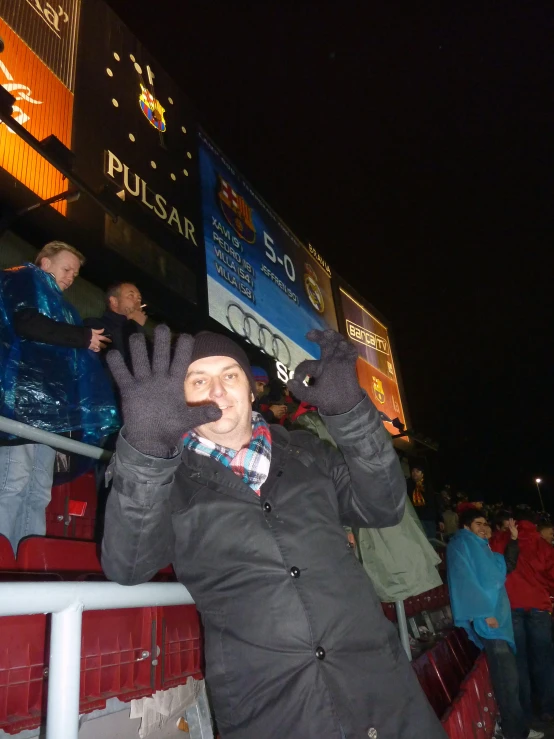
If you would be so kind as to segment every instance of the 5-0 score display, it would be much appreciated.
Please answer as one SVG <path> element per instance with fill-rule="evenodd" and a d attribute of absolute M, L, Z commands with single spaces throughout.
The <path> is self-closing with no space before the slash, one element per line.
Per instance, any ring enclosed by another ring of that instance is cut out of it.
<path fill-rule="evenodd" d="M 205 134 L 200 133 L 199 151 L 205 248 L 206 252 L 209 308 L 210 316 L 237 333 L 291 370 L 307 356 L 313 357 L 318 348 L 304 337 L 313 328 L 337 330 L 337 320 L 332 296 L 330 268 L 312 247 L 306 248 L 237 172 Z"/>

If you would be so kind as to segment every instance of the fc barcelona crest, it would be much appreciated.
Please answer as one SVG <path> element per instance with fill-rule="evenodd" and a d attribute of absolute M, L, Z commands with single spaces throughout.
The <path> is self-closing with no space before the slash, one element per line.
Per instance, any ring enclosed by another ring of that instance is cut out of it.
<path fill-rule="evenodd" d="M 382 381 L 374 376 L 372 376 L 373 384 L 373 391 L 376 398 L 381 404 L 384 404 L 386 399 L 385 394 L 382 383 Z"/>
<path fill-rule="evenodd" d="M 227 221 L 235 231 L 239 237 L 248 243 L 254 243 L 256 238 L 256 232 L 252 217 L 253 211 L 242 196 L 238 195 L 228 182 L 218 175 L 219 188 L 218 197 L 221 209 Z"/>
<path fill-rule="evenodd" d="M 152 126 L 162 133 L 166 131 L 166 123 L 164 117 L 165 110 L 160 103 L 144 85 L 140 82 L 141 92 L 139 99 L 141 110 Z"/>

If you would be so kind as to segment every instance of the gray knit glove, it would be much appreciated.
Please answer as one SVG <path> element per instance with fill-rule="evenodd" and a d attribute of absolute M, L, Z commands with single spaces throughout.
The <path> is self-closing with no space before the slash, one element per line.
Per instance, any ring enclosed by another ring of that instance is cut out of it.
<path fill-rule="evenodd" d="M 214 404 L 187 406 L 184 396 L 184 381 L 190 364 L 194 340 L 191 336 L 184 334 L 179 337 L 171 362 L 171 335 L 168 326 L 162 325 L 155 328 L 152 365 L 149 360 L 145 338 L 141 333 L 132 335 L 129 342 L 133 374 L 128 369 L 119 351 L 110 351 L 107 356 L 107 362 L 120 390 L 125 431 L 125 438 L 132 447 L 145 454 L 157 457 L 169 457 L 180 444 L 183 434 L 198 426 L 221 418 L 221 410 Z"/>
<path fill-rule="evenodd" d="M 294 373 L 294 378 L 288 382 L 288 387 L 295 397 L 317 407 L 323 415 L 338 415 L 348 412 L 363 399 L 363 392 L 359 385 L 356 373 L 357 350 L 342 335 L 329 329 L 324 331 L 312 330 L 306 335 L 309 340 L 319 344 L 322 357 L 318 360 L 306 360 L 300 363 Z M 306 375 L 313 377 L 313 384 L 307 386 L 303 384 Z"/>

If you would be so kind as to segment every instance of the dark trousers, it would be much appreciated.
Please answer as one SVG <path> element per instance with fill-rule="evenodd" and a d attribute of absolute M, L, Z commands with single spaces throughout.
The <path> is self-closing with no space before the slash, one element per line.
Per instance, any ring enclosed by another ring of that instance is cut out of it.
<path fill-rule="evenodd" d="M 500 714 L 502 730 L 505 739 L 526 739 L 529 733 L 529 724 L 525 717 L 524 712 L 520 704 L 518 671 L 515 656 L 510 646 L 505 640 L 497 639 L 483 639 L 489 667 L 492 684 Z"/>
<path fill-rule="evenodd" d="M 554 716 L 554 648 L 552 638 L 552 623 L 550 613 L 546 611 L 514 609 L 512 615 L 517 653 L 516 658 L 519 676 L 520 701 L 527 720 L 532 720 L 532 683 L 540 714 L 549 714 Z"/>

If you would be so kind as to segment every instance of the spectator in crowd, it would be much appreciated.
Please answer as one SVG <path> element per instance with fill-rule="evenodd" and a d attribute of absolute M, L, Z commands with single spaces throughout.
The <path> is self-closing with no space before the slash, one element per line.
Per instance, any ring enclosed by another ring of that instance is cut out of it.
<path fill-rule="evenodd" d="M 542 538 L 550 545 L 552 546 L 554 542 L 554 528 L 552 522 L 548 521 L 544 521 L 537 524 L 537 529 Z"/>
<path fill-rule="evenodd" d="M 412 503 L 428 539 L 434 539 L 437 535 L 437 524 L 438 512 L 434 494 L 430 488 L 425 482 L 423 470 L 418 466 L 413 466 L 411 470 L 411 475 L 407 483 L 407 491 L 409 499 Z"/>
<path fill-rule="evenodd" d="M 112 342 L 109 348 L 119 351 L 130 368 L 130 358 L 129 343 L 130 337 L 136 334 L 145 334 L 144 327 L 147 320 L 147 316 L 143 309 L 141 292 L 135 284 L 123 281 L 110 285 L 105 294 L 106 309 L 101 317 L 94 317 L 85 319 L 84 324 L 95 329 L 104 329 L 104 335 L 110 337 Z M 97 541 L 101 540 L 104 522 L 105 508 L 111 485 L 106 483 L 105 475 L 108 463 L 100 460 L 95 467 L 96 484 L 98 493 L 95 537 Z M 117 431 L 105 443 L 105 448 L 114 451 L 117 438 Z M 101 360 L 106 363 L 106 353 L 104 350 L 100 355 Z"/>
<path fill-rule="evenodd" d="M 171 363 L 168 327 L 157 327 L 151 368 L 142 336 L 131 338 L 134 378 L 116 351 L 107 358 L 121 391 L 125 427 L 117 445 L 102 554 L 103 568 L 110 579 L 130 585 L 149 580 L 158 570 L 173 561 L 178 577 L 192 593 L 204 622 L 206 673 L 219 730 L 224 739 L 277 739 L 300 737 L 327 739 L 388 736 L 415 739 L 445 739 L 444 731 L 422 692 L 392 624 L 386 619 L 367 576 L 346 543 L 342 525 L 384 527 L 396 525 L 403 517 L 406 485 L 392 444 L 375 407 L 359 386 L 356 375 L 357 350 L 335 331 L 312 331 L 307 337 L 320 345 L 322 359 L 301 362 L 295 377 L 313 376 L 315 383 L 306 388 L 299 379 L 289 381 L 296 398 L 318 408 L 338 449 L 303 431 L 290 432 L 278 424 L 270 427 L 250 408 L 256 388 L 245 352 L 228 337 L 209 333 L 180 337 Z"/>
<path fill-rule="evenodd" d="M 507 572 L 512 571 L 517 563 L 518 531 L 512 519 L 504 555 L 491 551 L 486 539 L 486 519 L 478 509 L 470 508 L 460 513 L 460 529 L 447 546 L 447 571 L 452 610 L 455 625 L 464 628 L 472 640 L 486 652 L 493 686 L 500 713 L 503 736 L 507 739 L 541 738 L 545 735 L 541 732 L 530 730 L 528 717 L 520 700 L 519 676 L 514 652 L 515 644 L 510 605 L 505 585 Z"/>
<path fill-rule="evenodd" d="M 495 531 L 502 532 L 509 532 L 509 522 L 511 518 L 511 514 L 504 510 L 497 512 L 495 519 Z"/>
<path fill-rule="evenodd" d="M 459 519 L 458 514 L 454 510 L 452 504 L 448 503 L 442 515 L 444 527 L 443 533 L 446 541 L 447 541 L 457 532 Z"/>
<path fill-rule="evenodd" d="M 554 548 L 538 533 L 533 513 L 521 513 L 517 524 L 519 535 L 519 557 L 516 568 L 507 578 L 506 587 L 511 607 L 516 649 L 516 658 L 518 667 L 521 703 L 528 722 L 532 716 L 532 701 L 531 678 L 535 691 L 540 718 L 545 721 L 554 721 L 554 647 L 552 639 L 551 601 L 550 596 L 554 594 Z M 493 551 L 503 553 L 509 544 L 510 536 L 505 532 L 497 532 L 491 544 Z"/>
<path fill-rule="evenodd" d="M 121 282 L 113 285 L 108 289 L 105 296 L 106 302 L 106 309 L 101 317 L 85 319 L 84 324 L 96 330 L 103 330 L 105 336 L 110 337 L 112 343 L 109 348 L 115 349 L 121 353 L 128 365 L 129 361 L 129 338 L 136 333 L 144 333 L 144 328 L 147 318 L 142 305 L 142 297 L 138 288 L 133 283 Z"/>
<path fill-rule="evenodd" d="M 97 355 L 109 341 L 102 331 L 84 327 L 76 309 L 63 298 L 63 292 L 70 287 L 84 262 L 84 256 L 70 245 L 55 240 L 42 248 L 34 262 L 0 272 L 0 323 L 2 415 L 46 431 L 75 436 L 88 443 L 95 443 L 120 426 L 111 385 Z M 0 434 L 0 532 L 8 538 L 15 552 L 20 541 L 24 536 L 45 534 L 45 510 L 50 500 L 56 450 L 44 444 L 29 443 L 23 438 Z"/>
<path fill-rule="evenodd" d="M 287 412 L 287 406 L 283 403 L 273 403 L 267 394 L 269 389 L 269 378 L 267 372 L 262 368 L 258 366 L 252 366 L 251 371 L 255 381 L 256 386 L 256 390 L 253 410 L 260 413 L 268 423 L 279 423 L 285 416 Z"/>
<path fill-rule="evenodd" d="M 489 543 L 490 541 L 493 533 L 492 528 L 488 521 L 487 521 L 485 526 L 484 529 L 485 538 Z"/>

